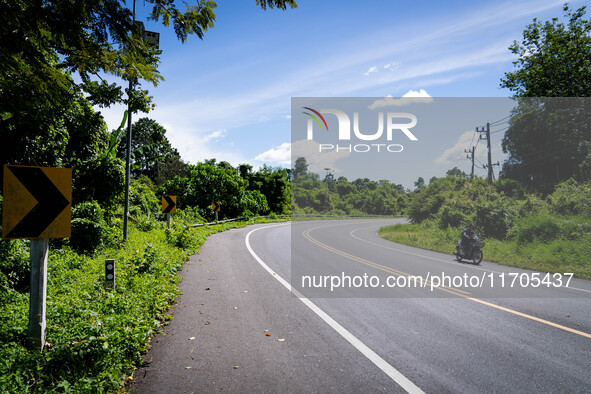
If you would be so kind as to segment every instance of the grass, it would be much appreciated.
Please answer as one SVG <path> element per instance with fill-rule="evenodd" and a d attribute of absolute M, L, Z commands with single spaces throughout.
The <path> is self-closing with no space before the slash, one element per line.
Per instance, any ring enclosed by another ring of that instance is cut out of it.
<path fill-rule="evenodd" d="M 515 239 L 503 240 L 487 239 L 483 251 L 485 260 L 496 262 L 503 265 L 553 273 L 559 273 L 572 272 L 575 276 L 586 279 L 591 279 L 591 239 L 587 236 L 576 239 L 557 239 L 546 241 L 535 240 L 527 243 L 520 243 Z M 444 230 L 434 227 L 415 224 L 398 224 L 380 229 L 378 234 L 383 238 L 393 242 L 449 254 L 454 251 L 462 231 L 450 227 Z"/>
<path fill-rule="evenodd" d="M 48 266 L 47 323 L 46 333 L 48 345 L 43 352 L 28 350 L 26 346 L 29 295 L 28 291 L 20 292 L 0 281 L 0 392 L 122 392 L 142 354 L 147 348 L 151 336 L 159 330 L 169 317 L 165 314 L 179 294 L 179 271 L 190 254 L 196 253 L 209 234 L 233 228 L 242 227 L 255 221 L 250 221 L 195 228 L 176 227 L 170 230 L 154 229 L 146 232 L 131 228 L 127 243 L 101 250 L 92 256 L 79 255 L 67 248 L 50 250 Z M 114 290 L 106 290 L 104 286 L 105 258 L 116 259 L 116 286 Z M 269 222 L 260 219 L 255 222 Z"/>

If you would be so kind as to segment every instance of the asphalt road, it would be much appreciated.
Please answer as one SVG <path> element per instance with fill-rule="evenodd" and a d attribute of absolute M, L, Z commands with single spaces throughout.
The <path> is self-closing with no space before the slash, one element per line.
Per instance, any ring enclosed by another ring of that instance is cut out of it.
<path fill-rule="evenodd" d="M 455 262 L 454 256 L 399 245 L 381 239 L 376 233 L 381 226 L 396 223 L 396 219 L 296 222 L 274 225 L 259 225 L 212 235 L 183 270 L 182 295 L 173 311 L 174 318 L 163 335 L 155 336 L 144 366 L 136 371 L 132 391 L 143 393 L 186 393 L 219 391 L 252 392 L 591 392 L 591 282 L 562 276 L 545 277 L 535 272 L 504 267 L 485 261 L 478 265 Z M 419 287 L 412 284 L 420 278 L 424 280 Z"/>

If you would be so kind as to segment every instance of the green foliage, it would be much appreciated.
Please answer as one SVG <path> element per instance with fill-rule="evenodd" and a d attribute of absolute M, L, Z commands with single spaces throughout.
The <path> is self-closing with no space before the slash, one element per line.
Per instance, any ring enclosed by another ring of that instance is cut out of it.
<path fill-rule="evenodd" d="M 71 235 L 69 243 L 73 250 L 81 254 L 94 252 L 97 248 L 103 244 L 103 239 L 107 239 L 106 234 L 108 232 L 107 225 L 104 219 L 104 212 L 96 201 L 88 201 L 79 204 L 72 208 Z"/>
<path fill-rule="evenodd" d="M 530 243 L 535 241 L 548 242 L 561 237 L 562 229 L 558 221 L 547 213 L 543 213 L 537 215 L 524 217 L 517 224 L 515 232 L 515 237 L 519 245 Z"/>
<path fill-rule="evenodd" d="M 586 99 L 591 93 L 591 60 L 589 56 L 591 49 L 591 20 L 585 19 L 585 6 L 575 11 L 564 5 L 564 23 L 557 18 L 542 23 L 536 19 L 524 30 L 522 43 L 515 41 L 509 49 L 518 57 L 513 63 L 517 70 L 505 74 L 500 86 L 511 89 L 520 99 L 510 121 L 510 126 L 503 139 L 503 150 L 510 156 L 503 166 L 502 176 L 520 181 L 530 189 L 549 194 L 555 185 L 573 176 L 582 181 L 591 179 L 591 162 L 590 147 L 591 133 L 588 128 L 590 107 Z"/>
<path fill-rule="evenodd" d="M 302 214 L 309 214 L 327 213 L 331 215 L 339 214 L 350 215 L 400 215 L 407 209 L 408 197 L 402 186 L 393 184 L 387 180 L 373 181 L 367 178 L 360 178 L 350 182 L 344 177 L 339 177 L 336 181 L 332 174 L 328 173 L 323 182 L 318 175 L 307 171 L 307 164 L 305 158 L 297 158 L 296 167 L 292 173 L 299 174 L 292 182 L 293 213 Z"/>
<path fill-rule="evenodd" d="M 172 147 L 166 136 L 166 130 L 154 120 L 144 117 L 136 121 L 132 126 L 131 163 L 131 172 L 133 176 L 144 175 L 154 180 L 158 173 L 159 164 L 173 160 L 173 158 L 180 159 L 180 155 L 176 149 Z M 123 133 L 122 137 L 117 149 L 117 155 L 122 159 L 126 159 L 127 141 L 127 134 Z"/>
<path fill-rule="evenodd" d="M 290 188 L 287 171 L 283 169 L 274 169 L 265 166 L 259 171 L 254 173 L 245 164 L 236 169 L 224 162 L 216 163 L 215 159 L 187 167 L 190 173 L 189 177 L 176 176 L 158 187 L 156 192 L 160 195 L 176 195 L 178 206 L 182 208 L 191 207 L 197 207 L 200 216 L 212 221 L 215 215 L 211 208 L 212 201 L 221 201 L 220 218 L 233 218 L 244 216 L 267 215 L 272 209 L 281 214 L 288 213 L 290 206 Z"/>
<path fill-rule="evenodd" d="M 588 218 L 591 218 L 591 183 L 585 183 L 581 184 L 571 179 L 558 185 L 553 193 L 548 196 L 547 199 L 550 209 L 554 212 L 563 215 L 584 215 Z"/>
<path fill-rule="evenodd" d="M 564 17 L 568 21 L 566 25 L 554 18 L 550 21 L 542 22 L 534 19 L 532 24 L 528 25 L 523 33 L 523 39 L 521 43 L 515 41 L 509 49 L 518 57 L 513 63 L 517 70 L 506 73 L 501 83 L 501 87 L 509 88 L 519 97 L 588 97 L 591 93 L 591 60 L 588 55 L 591 50 L 591 21 L 584 19 L 585 13 L 585 6 L 573 11 L 565 4 L 564 9 Z"/>
<path fill-rule="evenodd" d="M 28 321 L 28 294 L 22 294 L 13 282 L 7 281 L 3 270 L 0 276 L 0 392 L 121 392 L 127 378 L 141 361 L 141 356 L 148 348 L 148 340 L 171 318 L 165 313 L 179 294 L 178 282 L 180 278 L 178 274 L 189 254 L 195 254 L 208 235 L 231 228 L 245 226 L 244 222 L 194 228 L 178 223 L 173 229 L 176 235 L 159 230 L 141 232 L 131 228 L 128 243 L 102 249 L 92 257 L 78 254 L 68 248 L 50 249 L 48 266 L 47 341 L 51 344 L 42 353 L 28 350 L 25 345 Z M 0 241 L 0 253 L 11 258 L 24 259 L 25 241 Z M 115 259 L 116 285 L 114 290 L 105 289 L 104 267 L 106 257 Z M 95 204 L 85 204 L 77 208 L 79 216 L 99 218 L 99 213 Z M 195 213 L 187 212 L 194 217 Z"/>
<path fill-rule="evenodd" d="M 15 291 L 22 292 L 28 291 L 30 279 L 30 271 L 29 242 L 25 240 L 0 240 L 0 290 L 7 288 L 14 289 Z"/>

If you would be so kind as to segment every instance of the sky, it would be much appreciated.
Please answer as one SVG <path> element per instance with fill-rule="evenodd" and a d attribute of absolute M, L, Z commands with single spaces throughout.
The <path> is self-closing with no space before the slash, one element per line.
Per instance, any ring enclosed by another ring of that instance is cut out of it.
<path fill-rule="evenodd" d="M 499 86 L 504 73 L 514 70 L 513 62 L 516 58 L 508 49 L 514 40 L 521 40 L 524 28 L 535 18 L 543 21 L 562 16 L 564 1 L 540 0 L 506 1 L 419 1 L 367 0 L 362 2 L 341 0 L 297 0 L 298 8 L 284 11 L 273 9 L 261 10 L 254 0 L 218 1 L 216 26 L 206 32 L 203 40 L 191 36 L 185 44 L 177 40 L 172 28 L 147 20 L 149 5 L 137 0 L 137 19 L 144 21 L 147 30 L 160 32 L 161 72 L 165 79 L 156 88 L 146 84 L 157 106 L 148 114 L 135 114 L 135 120 L 146 115 L 166 127 L 168 139 L 186 161 L 192 163 L 212 158 L 234 164 L 248 163 L 257 168 L 263 165 L 290 167 L 292 134 L 292 97 L 367 97 L 376 98 L 409 96 L 483 98 L 509 97 L 513 93 Z M 474 124 L 445 131 L 429 149 L 418 148 L 404 158 L 423 165 L 408 165 L 405 171 L 376 176 L 407 187 L 413 187 L 413 179 L 444 175 L 446 170 L 457 167 L 469 173 L 471 163 L 462 152 L 474 144 L 474 128 L 499 121 L 498 114 L 483 112 L 481 119 L 473 119 Z M 505 160 L 500 145 L 506 124 L 496 123 L 492 140 L 493 162 Z M 125 108 L 118 106 L 100 110 L 111 129 L 120 123 Z M 475 154 L 479 163 L 486 163 L 486 144 L 479 144 Z M 342 170 L 337 158 L 329 166 L 337 178 Z M 585 3 L 571 0 L 570 5 L 577 8 Z M 478 167 L 475 174 L 485 176 L 486 170 Z"/>

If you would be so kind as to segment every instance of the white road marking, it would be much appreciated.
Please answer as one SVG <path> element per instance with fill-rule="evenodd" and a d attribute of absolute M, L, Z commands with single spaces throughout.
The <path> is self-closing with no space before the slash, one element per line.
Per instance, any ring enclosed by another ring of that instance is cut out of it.
<path fill-rule="evenodd" d="M 255 232 L 261 230 L 286 224 L 266 226 L 251 230 L 246 236 L 245 243 L 248 250 L 258 263 L 285 287 L 296 296 L 325 322 L 365 356 L 408 393 L 424 393 L 421 389 L 392 366 L 371 349 L 352 334 L 316 305 L 296 290 L 292 288 L 290 284 L 270 268 L 253 250 L 249 243 L 250 235 Z"/>

